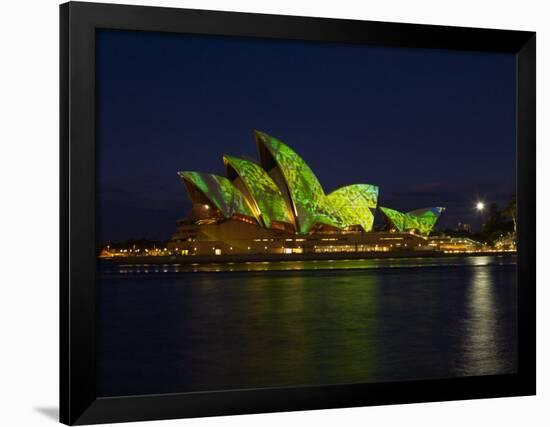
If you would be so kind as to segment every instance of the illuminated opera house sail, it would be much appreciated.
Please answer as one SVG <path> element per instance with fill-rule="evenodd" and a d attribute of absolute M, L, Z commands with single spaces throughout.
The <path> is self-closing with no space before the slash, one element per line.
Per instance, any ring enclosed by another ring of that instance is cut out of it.
<path fill-rule="evenodd" d="M 259 131 L 254 131 L 259 158 L 258 162 L 224 154 L 223 159 L 227 176 L 191 171 L 179 172 L 193 206 L 188 216 L 177 222 L 177 230 L 170 242 L 171 248 L 184 255 L 203 254 L 276 253 L 339 252 L 380 250 L 384 251 L 397 246 L 410 248 L 421 246 L 444 208 L 426 208 L 404 213 L 380 206 L 380 211 L 386 219 L 387 229 L 381 232 L 373 232 L 375 213 L 378 203 L 379 187 L 365 182 L 341 187 L 327 194 L 311 168 L 294 150 L 276 138 Z"/>

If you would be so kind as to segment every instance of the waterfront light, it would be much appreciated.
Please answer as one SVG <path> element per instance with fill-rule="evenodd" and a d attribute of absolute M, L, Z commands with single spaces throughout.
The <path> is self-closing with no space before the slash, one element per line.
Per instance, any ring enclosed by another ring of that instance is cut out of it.
<path fill-rule="evenodd" d="M 476 209 L 479 211 L 483 211 L 485 207 L 485 204 L 483 202 L 479 201 L 476 204 Z"/>

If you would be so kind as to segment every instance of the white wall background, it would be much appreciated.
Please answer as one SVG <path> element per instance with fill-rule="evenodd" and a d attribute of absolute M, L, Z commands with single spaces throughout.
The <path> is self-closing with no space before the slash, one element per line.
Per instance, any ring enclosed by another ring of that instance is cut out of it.
<path fill-rule="evenodd" d="M 41 426 L 56 423 L 58 398 L 58 40 L 58 2 L 51 0 L 14 0 L 0 2 L 0 293 L 0 426 Z M 550 207 L 547 190 L 550 176 L 550 151 L 545 143 L 548 136 L 548 109 L 550 72 L 547 53 L 550 46 L 550 21 L 544 0 L 471 0 L 449 1 L 434 0 L 340 1 L 266 0 L 261 2 L 249 0 L 138 1 L 128 0 L 129 3 L 168 6 L 281 14 L 529 30 L 538 32 L 538 235 L 539 272 L 538 277 L 538 397 L 532 397 L 392 406 L 156 422 L 144 424 L 162 426 L 183 425 L 203 427 L 230 426 L 248 427 L 310 424 L 320 426 L 339 425 L 438 426 L 483 426 L 548 425 L 550 398 L 549 374 L 550 370 L 548 288 L 549 273 L 544 264 L 549 253 L 540 243 L 550 239 L 550 229 L 542 227 Z M 29 255 L 40 250 L 41 256 Z"/>

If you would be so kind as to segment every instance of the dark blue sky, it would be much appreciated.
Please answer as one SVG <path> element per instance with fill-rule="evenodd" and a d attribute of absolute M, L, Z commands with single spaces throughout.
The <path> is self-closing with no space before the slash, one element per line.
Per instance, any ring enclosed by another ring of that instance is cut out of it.
<path fill-rule="evenodd" d="M 185 216 L 191 206 L 176 171 L 191 170 L 224 174 L 222 154 L 256 158 L 253 128 L 273 134 L 296 150 L 311 166 L 327 192 L 339 186 L 352 183 L 369 183 L 380 185 L 379 204 L 405 211 L 428 206 L 447 206 L 439 227 L 455 226 L 458 221 L 479 225 L 479 217 L 472 209 L 477 197 L 503 205 L 515 189 L 515 55 L 254 39 L 129 32 L 101 31 L 97 32 L 97 199 L 99 241 L 146 237 L 165 240 L 173 233 L 176 220 Z"/>

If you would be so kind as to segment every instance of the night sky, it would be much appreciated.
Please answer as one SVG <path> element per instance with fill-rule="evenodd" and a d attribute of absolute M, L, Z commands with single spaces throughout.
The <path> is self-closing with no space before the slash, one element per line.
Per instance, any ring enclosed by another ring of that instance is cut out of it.
<path fill-rule="evenodd" d="M 175 230 L 175 220 L 185 217 L 191 206 L 185 189 L 176 173 L 187 169 L 225 175 L 222 154 L 257 159 L 253 130 L 257 128 L 282 140 L 303 157 L 316 174 L 327 193 L 340 186 L 353 183 L 368 183 L 380 186 L 379 205 L 406 211 L 429 206 L 447 206 L 437 228 L 455 227 L 458 220 L 479 228 L 480 216 L 472 209 L 477 198 L 504 205 L 515 190 L 515 55 L 505 54 L 398 48 L 240 38 L 109 31 L 97 31 L 97 208 L 99 241 L 120 241 L 132 238 L 168 239 Z"/>

